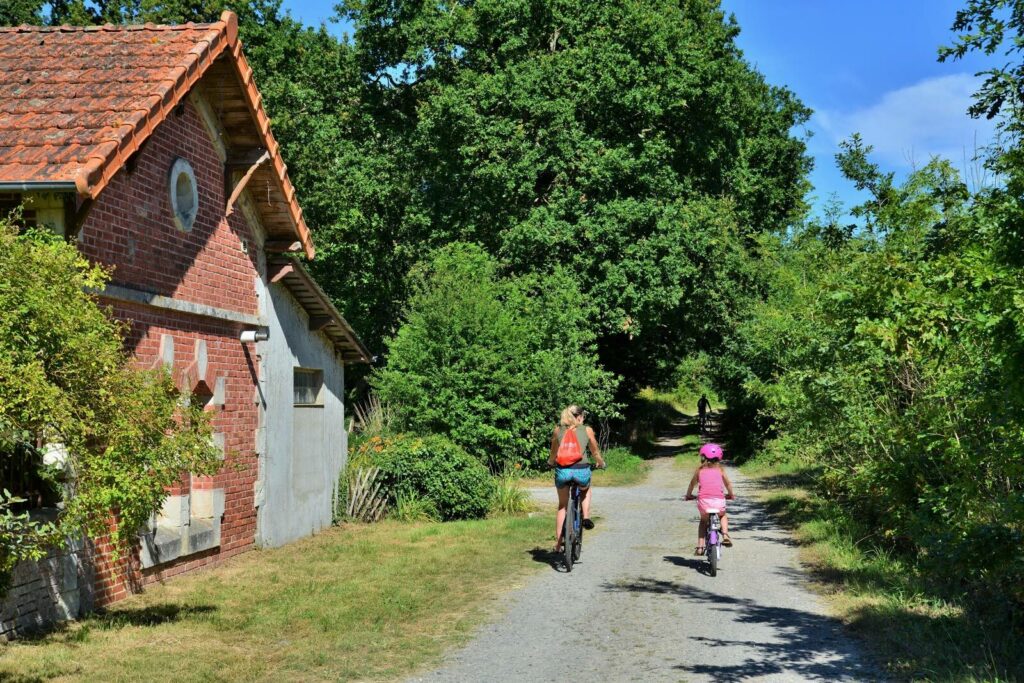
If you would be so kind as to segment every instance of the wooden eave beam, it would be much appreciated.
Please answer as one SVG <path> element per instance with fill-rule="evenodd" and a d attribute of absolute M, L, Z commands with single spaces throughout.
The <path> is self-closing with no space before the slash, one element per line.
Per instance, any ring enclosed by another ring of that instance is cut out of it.
<path fill-rule="evenodd" d="M 325 328 L 333 322 L 332 316 L 310 316 L 309 321 L 309 331 L 319 331 Z"/>
<path fill-rule="evenodd" d="M 227 190 L 231 187 L 233 180 L 233 175 L 236 168 L 235 166 L 230 165 L 230 161 L 225 162 L 224 176 L 225 180 L 225 195 L 230 194 L 227 201 L 225 215 L 230 216 L 233 212 L 235 203 L 249 181 L 263 162 L 270 160 L 270 155 L 269 151 L 263 150 L 261 154 L 249 167 L 242 179 L 228 192 Z"/>
<path fill-rule="evenodd" d="M 295 272 L 295 266 L 292 264 L 286 263 L 284 264 L 271 264 L 268 269 L 269 279 L 271 283 L 275 283 L 279 282 L 289 275 Z"/>
<path fill-rule="evenodd" d="M 298 252 L 302 250 L 302 243 L 297 240 L 289 240 L 274 239 L 265 241 L 264 250 L 269 253 L 283 253 Z"/>
<path fill-rule="evenodd" d="M 225 166 L 234 170 L 247 169 L 260 162 L 264 154 L 269 153 L 264 147 L 252 147 L 254 148 L 236 149 L 232 149 L 228 154 L 225 162 Z"/>

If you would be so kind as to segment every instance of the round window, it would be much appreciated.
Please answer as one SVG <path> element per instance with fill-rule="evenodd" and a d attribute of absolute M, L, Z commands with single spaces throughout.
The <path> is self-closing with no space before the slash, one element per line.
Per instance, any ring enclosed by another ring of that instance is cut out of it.
<path fill-rule="evenodd" d="M 171 167 L 169 187 L 172 211 L 176 226 L 181 230 L 187 232 L 191 230 L 195 221 L 198 209 L 198 189 L 193 170 L 188 161 L 182 158 L 177 158 Z"/>

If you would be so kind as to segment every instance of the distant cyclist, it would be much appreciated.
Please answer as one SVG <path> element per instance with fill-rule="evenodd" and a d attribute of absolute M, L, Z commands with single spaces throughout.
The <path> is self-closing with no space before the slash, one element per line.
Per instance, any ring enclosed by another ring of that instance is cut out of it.
<path fill-rule="evenodd" d="M 706 396 L 706 394 L 702 394 L 697 404 L 698 416 L 698 422 L 702 431 L 706 429 L 708 416 L 712 409 L 710 402 Z"/>
<path fill-rule="evenodd" d="M 593 429 L 583 424 L 587 413 L 577 405 L 571 405 L 562 412 L 559 423 L 555 428 L 551 440 L 551 447 L 548 465 L 555 468 L 555 482 L 558 498 L 558 508 L 556 518 L 556 540 L 555 553 L 561 552 L 562 542 L 562 532 L 568 504 L 571 484 L 575 482 L 583 493 L 582 507 L 584 528 L 593 529 L 593 523 L 590 518 L 591 484 L 591 472 L 588 451 L 593 454 L 598 467 L 602 469 L 605 465 Z"/>

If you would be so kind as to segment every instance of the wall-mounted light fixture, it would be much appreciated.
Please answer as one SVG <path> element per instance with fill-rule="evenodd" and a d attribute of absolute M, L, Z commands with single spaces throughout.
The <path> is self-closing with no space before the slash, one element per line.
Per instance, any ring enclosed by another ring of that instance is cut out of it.
<path fill-rule="evenodd" d="M 269 328 L 264 327 L 253 330 L 243 330 L 240 336 L 240 341 L 243 343 L 250 343 L 269 340 Z"/>

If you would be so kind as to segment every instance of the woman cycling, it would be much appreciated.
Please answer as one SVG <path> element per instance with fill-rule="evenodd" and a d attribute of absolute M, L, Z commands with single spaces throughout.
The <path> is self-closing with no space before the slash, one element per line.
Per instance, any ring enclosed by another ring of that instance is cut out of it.
<path fill-rule="evenodd" d="M 602 469 L 605 465 L 593 429 L 583 424 L 587 412 L 578 406 L 572 404 L 562 412 L 559 423 L 553 431 L 548 465 L 555 468 L 555 484 L 558 496 L 558 509 L 556 517 L 556 540 L 555 553 L 561 552 L 563 540 L 562 533 L 569 497 L 571 484 L 575 482 L 583 493 L 582 508 L 584 529 L 590 529 L 594 526 L 589 513 L 591 497 L 591 472 L 588 452 L 593 454 L 598 467 Z M 573 462 L 566 461 L 566 453 L 573 453 L 573 441 L 578 458 Z"/>

